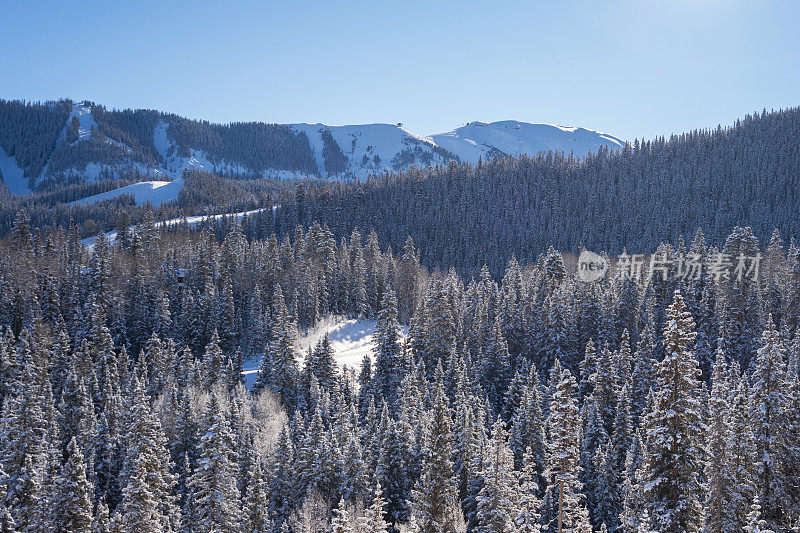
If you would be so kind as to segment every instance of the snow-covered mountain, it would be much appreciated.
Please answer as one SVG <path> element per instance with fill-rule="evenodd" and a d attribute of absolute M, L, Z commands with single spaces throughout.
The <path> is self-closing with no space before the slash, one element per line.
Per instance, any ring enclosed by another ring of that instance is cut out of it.
<path fill-rule="evenodd" d="M 534 154 L 551 150 L 582 157 L 591 152 L 596 153 L 602 145 L 614 149 L 624 147 L 624 141 L 607 134 L 579 127 L 568 127 L 557 125 L 528 123 L 510 120 L 488 123 L 475 121 L 449 132 L 432 135 L 428 138 L 438 146 L 457 156 L 461 161 L 475 163 L 480 158 L 486 159 L 501 154 L 509 155 Z"/>
<path fill-rule="evenodd" d="M 452 131 L 423 137 L 404 129 L 401 124 L 376 124 L 356 125 L 235 123 L 226 125 L 195 121 L 151 110 L 110 111 L 93 103 L 65 101 L 31 105 L 0 100 L 0 106 L 5 106 L 15 113 L 10 123 L 0 123 L 0 169 L 5 185 L 15 194 L 25 194 L 45 184 L 50 188 L 61 183 L 90 182 L 102 178 L 119 177 L 143 182 L 83 199 L 81 203 L 99 201 L 130 192 L 138 202 L 161 203 L 175 199 L 183 184 L 181 178 L 184 170 L 199 170 L 245 178 L 260 176 L 282 179 L 308 177 L 343 180 L 361 180 L 388 171 L 402 171 L 413 166 L 419 168 L 456 161 L 472 163 L 500 155 L 532 154 L 552 150 L 581 157 L 604 146 L 615 149 L 625 144 L 616 137 L 588 129 L 513 121 L 473 122 Z M 42 126 L 35 132 L 27 131 L 21 124 L 37 123 Z"/>
<path fill-rule="evenodd" d="M 322 124 L 291 124 L 291 128 L 306 135 L 314 154 L 314 158 L 319 176 L 338 179 L 347 178 L 363 179 L 386 170 L 398 170 L 408 168 L 412 166 L 425 167 L 455 159 L 454 155 L 440 148 L 430 139 L 421 137 L 404 129 L 400 125 L 380 124 L 334 126 Z"/>

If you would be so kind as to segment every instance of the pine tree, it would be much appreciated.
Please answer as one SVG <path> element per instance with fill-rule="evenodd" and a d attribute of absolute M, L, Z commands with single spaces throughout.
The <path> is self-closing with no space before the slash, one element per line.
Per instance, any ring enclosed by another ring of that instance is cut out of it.
<path fill-rule="evenodd" d="M 59 531 L 72 532 L 84 532 L 89 530 L 92 522 L 92 500 L 91 485 L 87 479 L 84 458 L 74 438 L 72 438 L 67 447 L 67 459 L 57 480 L 57 487 L 58 499 L 55 503 L 56 510 L 54 513 Z"/>
<path fill-rule="evenodd" d="M 377 483 L 373 496 L 372 504 L 365 510 L 364 515 L 360 521 L 360 525 L 363 531 L 367 531 L 377 533 L 388 533 L 390 524 L 384 519 L 387 504 L 383 497 L 381 485 Z"/>
<path fill-rule="evenodd" d="M 339 503 L 337 508 L 333 509 L 333 517 L 331 523 L 331 533 L 352 533 L 354 529 L 350 526 L 348 513 L 345 508 L 345 503 L 344 499 L 340 499 Z"/>
<path fill-rule="evenodd" d="M 664 330 L 664 358 L 657 366 L 658 377 L 654 392 L 654 403 L 651 410 L 645 417 L 643 422 L 648 453 L 648 461 L 645 468 L 644 498 L 652 521 L 660 532 L 687 532 L 698 531 L 701 525 L 702 513 L 699 500 L 702 489 L 699 478 L 702 449 L 702 438 L 705 433 L 705 425 L 702 418 L 702 409 L 697 393 L 700 370 L 690 348 L 695 337 L 694 322 L 684 303 L 680 292 L 676 291 L 672 305 L 667 309 Z"/>
<path fill-rule="evenodd" d="M 290 320 L 279 285 L 275 290 L 273 315 L 274 319 L 269 355 L 270 365 L 269 385 L 278 394 L 282 401 L 290 410 L 294 406 L 298 390 L 298 372 L 294 345 L 295 341 L 295 324 Z"/>
<path fill-rule="evenodd" d="M 752 383 L 750 409 L 753 414 L 755 455 L 756 461 L 756 478 L 755 482 L 764 518 L 770 527 L 779 529 L 786 518 L 784 507 L 790 500 L 786 490 L 787 446 L 791 445 L 786 440 L 787 419 L 784 410 L 789 402 L 785 360 L 786 348 L 770 317 L 768 327 L 762 334 L 762 346 L 758 350 L 752 377 Z"/>
<path fill-rule="evenodd" d="M 127 417 L 128 423 L 123 440 L 125 447 L 125 454 L 122 477 L 126 480 L 123 486 L 121 508 L 122 522 L 132 528 L 140 528 L 144 531 L 168 531 L 177 524 L 177 510 L 172 492 L 174 484 L 174 478 L 170 471 L 171 466 L 166 439 L 159 421 L 152 413 L 148 399 L 140 382 L 135 376 L 132 387 L 130 412 Z"/>
<path fill-rule="evenodd" d="M 91 533 L 112 533 L 110 514 L 107 503 L 103 500 L 97 505 L 97 509 L 91 525 Z"/>
<path fill-rule="evenodd" d="M 400 343 L 400 328 L 397 318 L 397 302 L 394 292 L 390 289 L 385 293 L 376 325 L 376 332 L 374 336 L 375 371 L 374 380 L 374 389 L 387 404 L 391 414 L 396 414 L 399 402 L 398 396 L 400 383 L 402 379 L 401 368 L 402 349 Z"/>
<path fill-rule="evenodd" d="M 508 447 L 507 440 L 508 434 L 502 420 L 499 416 L 492 427 L 492 437 L 486 454 L 484 468 L 481 474 L 483 481 L 483 485 L 477 497 L 476 526 L 475 531 L 482 533 L 501 533 L 513 528 L 516 520 L 520 513 L 518 505 L 518 480 L 517 475 L 513 468 L 513 455 Z"/>
<path fill-rule="evenodd" d="M 543 489 L 543 479 L 541 475 L 544 469 L 546 450 L 545 427 L 544 429 L 538 378 L 535 368 L 532 364 L 531 372 L 524 390 L 523 399 L 512 420 L 512 426 L 510 443 L 515 459 L 515 465 L 518 470 L 522 468 L 524 455 L 530 447 L 530 460 L 535 463 L 536 479 L 539 487 Z"/>
<path fill-rule="evenodd" d="M 285 524 L 295 505 L 296 467 L 294 447 L 286 427 L 280 433 L 273 460 L 273 467 L 270 479 L 270 497 L 269 502 L 270 516 L 276 526 Z"/>
<path fill-rule="evenodd" d="M 242 522 L 242 533 L 270 533 L 272 529 L 268 514 L 269 509 L 267 495 L 267 487 L 262 472 L 260 461 L 256 460 L 255 464 L 249 474 L 247 482 L 247 495 L 243 504 L 243 508 L 244 514 Z"/>
<path fill-rule="evenodd" d="M 222 378 L 225 359 L 220 344 L 220 338 L 216 328 L 212 333 L 211 338 L 205 350 L 202 360 L 202 372 L 205 388 L 210 389 L 216 381 Z"/>
<path fill-rule="evenodd" d="M 541 530 L 540 520 L 541 516 L 539 511 L 542 504 L 541 500 L 537 496 L 540 489 L 538 478 L 540 477 L 540 467 L 531 447 L 528 446 L 523 457 L 523 466 L 519 475 L 520 481 L 518 506 L 519 512 L 514 522 L 516 529 L 520 533 L 539 533 Z"/>
<path fill-rule="evenodd" d="M 730 443 L 733 436 L 730 425 L 731 414 L 728 399 L 729 395 L 726 363 L 724 353 L 719 347 L 712 375 L 712 389 L 708 407 L 709 420 L 708 424 L 710 433 L 707 445 L 707 457 L 705 467 L 707 493 L 705 500 L 705 527 L 709 532 L 718 533 L 739 530 L 741 526 L 736 515 L 738 490 L 735 473 L 731 470 Z"/>
<path fill-rule="evenodd" d="M 730 498 L 730 502 L 736 505 L 735 511 L 738 525 L 744 524 L 753 498 L 756 494 L 754 484 L 756 477 L 756 464 L 754 460 L 755 454 L 753 427 L 749 388 L 745 379 L 739 379 L 737 374 L 736 379 L 738 385 L 731 391 L 730 410 L 730 439 L 727 445 L 729 454 L 728 467 L 735 480 L 736 491 L 740 493 L 738 497 Z"/>
<path fill-rule="evenodd" d="M 455 531 L 456 518 L 454 512 L 460 512 L 455 484 L 451 458 L 452 452 L 451 416 L 442 384 L 440 381 L 437 385 L 426 433 L 422 456 L 423 460 L 422 475 L 413 494 L 414 501 L 413 512 L 418 530 L 425 533 L 448 532 Z"/>
<path fill-rule="evenodd" d="M 119 510 L 121 516 L 120 521 L 125 531 L 141 531 L 147 533 L 162 531 L 163 523 L 157 515 L 158 502 L 150 487 L 147 477 L 147 467 L 145 461 L 138 457 L 128 464 L 128 482 L 123 489 L 123 495 Z"/>
<path fill-rule="evenodd" d="M 384 405 L 381 414 L 379 430 L 379 445 L 374 452 L 378 457 L 377 461 L 376 476 L 377 480 L 385 494 L 386 504 L 386 513 L 393 524 L 407 522 L 409 514 L 409 501 L 411 497 L 411 482 L 408 476 L 409 463 L 408 458 L 410 453 L 408 444 L 403 433 L 396 422 L 389 417 L 388 408 Z"/>
<path fill-rule="evenodd" d="M 196 509 L 197 531 L 204 532 L 220 531 L 233 533 L 238 531 L 241 519 L 240 506 L 240 494 L 237 484 L 236 453 L 232 446 L 233 436 L 225 416 L 221 411 L 216 397 L 212 395 L 206 411 L 199 446 L 199 456 L 196 469 L 191 478 L 189 483 L 194 495 L 194 504 Z"/>
<path fill-rule="evenodd" d="M 545 478 L 548 483 L 548 493 L 551 503 L 557 502 L 563 493 L 564 525 L 568 528 L 576 528 L 579 522 L 581 505 L 580 498 L 582 484 L 579 480 L 580 436 L 580 425 L 576 398 L 577 390 L 577 383 L 570 371 L 564 368 L 557 362 L 551 371 L 551 380 L 555 386 L 551 400 L 547 422 L 547 433 L 548 437 Z"/>

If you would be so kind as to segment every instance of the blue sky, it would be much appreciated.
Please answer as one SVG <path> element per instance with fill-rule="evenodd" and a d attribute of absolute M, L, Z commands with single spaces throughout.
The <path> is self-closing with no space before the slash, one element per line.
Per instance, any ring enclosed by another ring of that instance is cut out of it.
<path fill-rule="evenodd" d="M 353 123 L 402 122 L 411 131 L 426 134 L 449 130 L 471 120 L 517 120 L 587 126 L 631 140 L 730 123 L 753 110 L 800 106 L 800 3 L 720 0 L 553 2 L 388 1 L 262 2 L 23 2 L 0 0 L 0 98 L 39 100 L 66 97 L 92 100 L 112 108 L 153 108 L 216 122 L 240 121 Z"/>

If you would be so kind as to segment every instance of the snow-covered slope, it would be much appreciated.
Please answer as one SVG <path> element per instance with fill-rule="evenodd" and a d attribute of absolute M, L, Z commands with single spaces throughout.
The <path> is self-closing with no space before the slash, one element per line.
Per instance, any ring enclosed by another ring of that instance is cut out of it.
<path fill-rule="evenodd" d="M 78 138 L 76 142 L 87 139 L 91 136 L 92 128 L 97 128 L 97 124 L 92 114 L 91 107 L 88 105 L 75 103 L 71 113 L 67 121 L 69 125 L 75 116 L 78 120 Z"/>
<path fill-rule="evenodd" d="M 169 125 L 165 120 L 160 120 L 154 129 L 153 140 L 154 147 L 164 159 L 165 163 L 164 167 L 159 170 L 167 175 L 176 177 L 181 175 L 183 170 L 200 170 L 210 172 L 221 172 L 246 173 L 248 169 L 238 164 L 223 161 L 215 164 L 211 162 L 205 153 L 200 150 L 190 149 L 190 157 L 182 157 L 177 154 L 177 150 L 169 132 Z"/>
<path fill-rule="evenodd" d="M 509 120 L 489 123 L 481 122 L 471 122 L 464 126 L 448 132 L 430 136 L 431 141 L 448 151 L 457 155 L 462 162 L 476 162 L 481 157 L 485 159 L 498 154 L 515 155 L 526 154 L 531 155 L 541 152 L 551 150 L 583 157 L 590 152 L 596 153 L 601 145 L 615 149 L 624 146 L 624 141 L 610 135 L 578 127 L 567 127 L 555 125 L 529 123 Z"/>
<path fill-rule="evenodd" d="M 0 146 L 0 173 L 2 176 L 2 180 L 11 193 L 18 195 L 28 194 L 30 191 L 28 184 L 28 180 L 23 177 L 24 171 L 17 164 L 14 158 L 10 156 Z"/>
<path fill-rule="evenodd" d="M 305 133 L 312 148 L 320 176 L 332 178 L 365 178 L 375 173 L 412 166 L 425 167 L 452 159 L 452 155 L 441 150 L 431 141 L 409 132 L 398 125 L 375 124 L 334 126 L 319 124 L 291 124 L 292 129 Z"/>
<path fill-rule="evenodd" d="M 86 205 L 92 203 L 111 199 L 125 194 L 129 194 L 133 196 L 137 205 L 143 205 L 149 201 L 155 207 L 160 205 L 177 199 L 178 195 L 184 184 L 183 179 L 177 178 L 172 181 L 147 181 L 137 183 L 81 199 L 70 203 L 69 205 Z"/>

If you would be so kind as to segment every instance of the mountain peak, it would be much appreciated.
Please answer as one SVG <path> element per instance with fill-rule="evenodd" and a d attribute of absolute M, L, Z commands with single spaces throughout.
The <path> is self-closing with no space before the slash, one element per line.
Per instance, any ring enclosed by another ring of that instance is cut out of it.
<path fill-rule="evenodd" d="M 499 154 L 516 155 L 526 154 L 530 155 L 551 150 L 583 157 L 591 152 L 596 153 L 602 145 L 615 150 L 624 146 L 624 141 L 604 133 L 580 127 L 571 127 L 559 125 L 530 123 L 513 120 L 490 122 L 474 121 L 449 132 L 433 135 L 429 137 L 437 145 L 458 156 L 461 161 L 472 162 Z"/>

